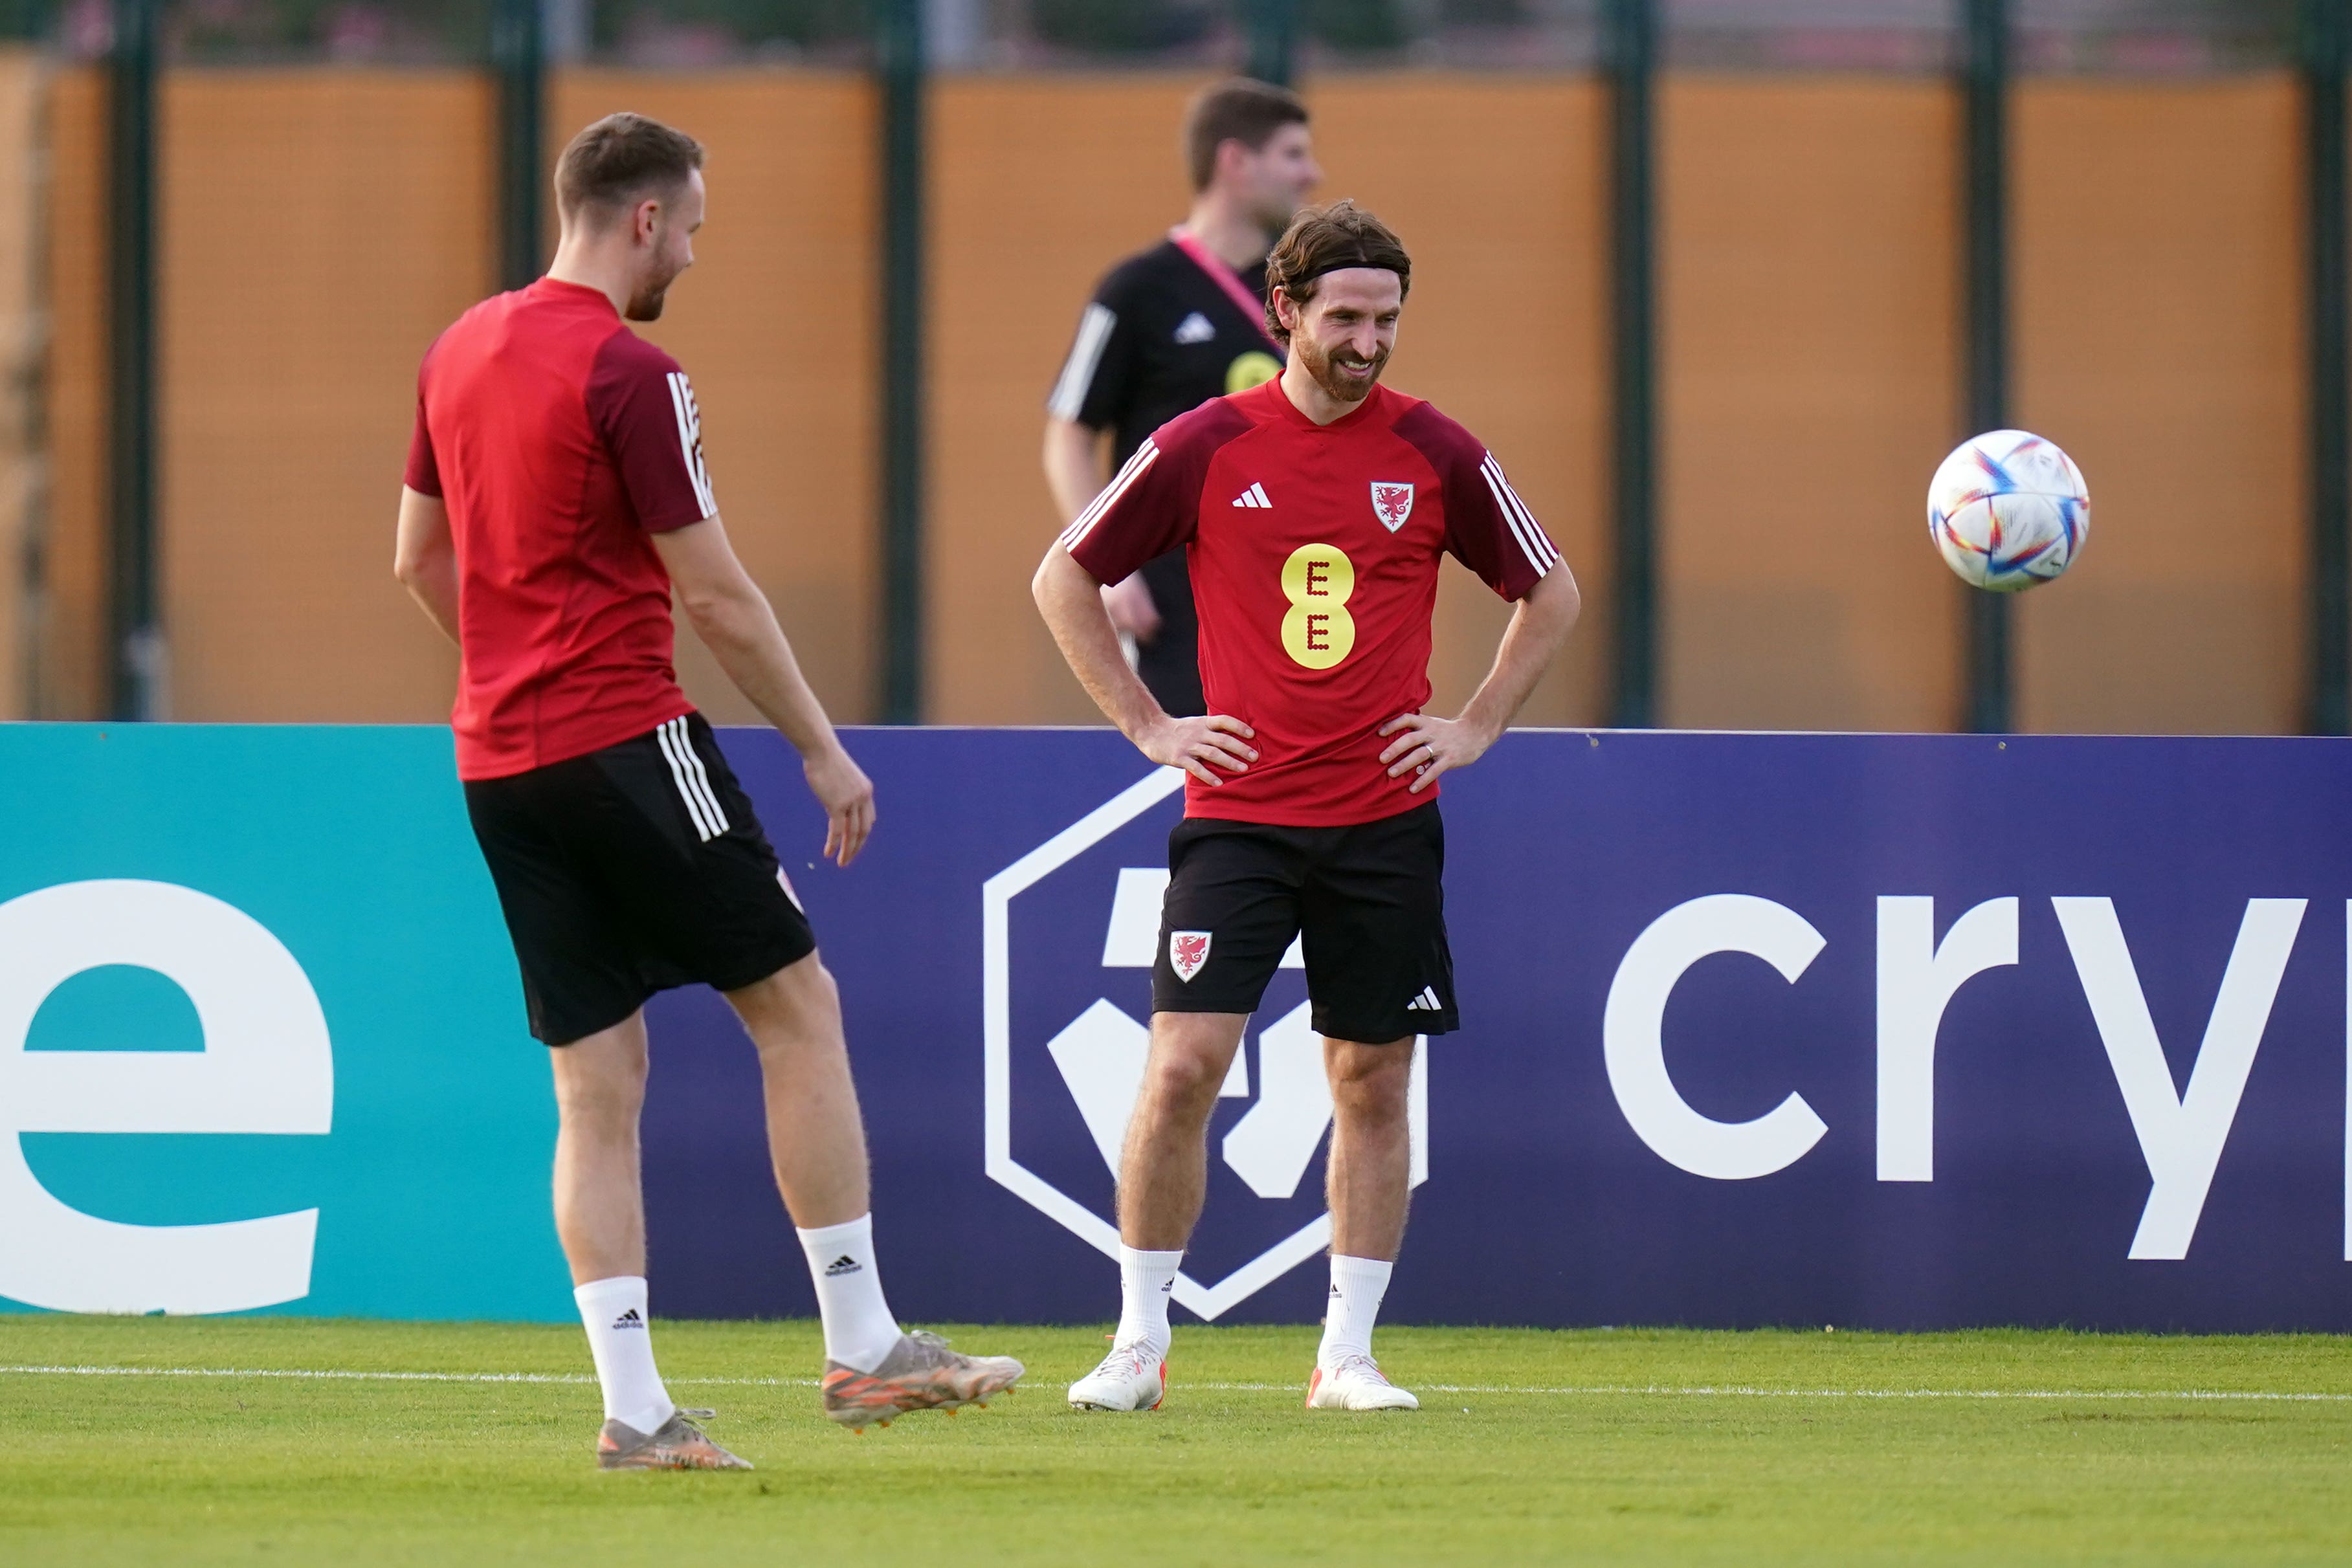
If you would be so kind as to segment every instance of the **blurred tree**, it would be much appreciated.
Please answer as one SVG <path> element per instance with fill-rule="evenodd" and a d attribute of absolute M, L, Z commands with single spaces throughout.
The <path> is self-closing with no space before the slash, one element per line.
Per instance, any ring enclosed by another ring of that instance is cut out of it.
<path fill-rule="evenodd" d="M 712 26 L 731 36 L 738 43 L 749 47 L 779 42 L 806 47 L 864 38 L 872 22 L 869 0 L 603 0 L 593 5 L 593 40 L 596 48 L 608 48 L 642 26 Z"/>
<path fill-rule="evenodd" d="M 1526 0 L 1444 0 L 1441 9 L 1442 23 L 1450 26 L 1504 26 L 1518 25 L 1529 19 Z"/>
<path fill-rule="evenodd" d="M 1029 17 L 1036 37 L 1044 42 L 1066 47 L 1111 54 L 1146 53 L 1196 43 L 1215 29 L 1224 7 L 1209 0 L 1032 0 Z"/>
<path fill-rule="evenodd" d="M 320 54 L 335 57 L 437 55 L 467 59 L 481 58 L 488 45 L 488 0 L 165 0 L 164 37 L 171 58 L 194 58 Z"/>
<path fill-rule="evenodd" d="M 1370 52 L 1400 49 L 1411 42 L 1413 31 L 1399 0 L 1308 0 L 1304 7 L 1306 30 L 1317 42 L 1343 52 Z"/>

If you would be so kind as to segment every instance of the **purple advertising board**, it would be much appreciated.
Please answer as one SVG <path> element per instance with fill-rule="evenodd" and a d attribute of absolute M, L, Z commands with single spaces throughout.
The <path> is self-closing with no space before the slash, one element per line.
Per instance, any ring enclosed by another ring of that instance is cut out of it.
<path fill-rule="evenodd" d="M 2332 740 L 1824 736 L 1522 731 L 1444 784 L 1448 910 L 1464 1027 L 1417 1048 L 1413 1219 L 1383 1316 L 1438 1323 L 1820 1325 L 1909 1329 L 2009 1324 L 2161 1330 L 2352 1329 L 2347 1207 L 2347 899 L 2352 899 L 2352 745 Z M 911 1321 L 1105 1322 L 1116 1314 L 1111 1159 L 1141 1067 L 1166 838 L 1182 806 L 1173 780 L 1107 730 L 855 731 L 881 806 L 873 846 L 846 872 L 817 862 L 823 823 L 783 744 L 767 732 L 726 731 L 722 743 L 761 809 L 839 979 L 870 1134 L 883 1270 L 896 1308 Z M 813 1310 L 802 1261 L 769 1179 L 752 1053 L 716 997 L 682 991 L 657 1001 L 646 1145 L 656 1307 L 671 1315 L 780 1315 Z M 1255 1018 L 1209 1133 L 1210 1191 L 1177 1301 L 1218 1322 L 1313 1322 L 1323 1298 L 1321 1159 L 1328 1109 L 1300 969 L 1285 967 Z"/>

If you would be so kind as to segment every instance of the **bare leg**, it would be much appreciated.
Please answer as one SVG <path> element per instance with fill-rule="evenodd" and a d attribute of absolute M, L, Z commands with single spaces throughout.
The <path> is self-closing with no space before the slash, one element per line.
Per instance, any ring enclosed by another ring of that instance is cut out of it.
<path fill-rule="evenodd" d="M 1411 1165 L 1408 1097 L 1413 1049 L 1412 1040 L 1370 1045 L 1326 1038 L 1325 1055 L 1335 1112 L 1327 1181 L 1328 1205 L 1333 1219 L 1333 1254 L 1393 1262 L 1400 1249 L 1408 1208 Z"/>
<path fill-rule="evenodd" d="M 551 1051 L 559 1115 L 553 1184 L 555 1222 L 574 1284 L 645 1273 L 646 1242 L 638 1134 L 647 1066 L 646 1030 L 642 1012 L 612 1028 Z"/>
<path fill-rule="evenodd" d="M 1247 1020 L 1247 1014 L 1158 1012 L 1153 1015 L 1149 1061 L 1123 1151 L 1118 1197 L 1121 1239 L 1129 1248 L 1173 1252 L 1183 1249 L 1202 1207 L 1206 1176 L 1206 1126 Z"/>
<path fill-rule="evenodd" d="M 814 1230 L 866 1216 L 870 1205 L 867 1157 L 860 1112 L 847 1058 L 837 987 L 814 953 L 753 985 L 726 994 L 757 1047 L 762 1072 L 771 1156 L 780 1193 L 796 1227 Z"/>

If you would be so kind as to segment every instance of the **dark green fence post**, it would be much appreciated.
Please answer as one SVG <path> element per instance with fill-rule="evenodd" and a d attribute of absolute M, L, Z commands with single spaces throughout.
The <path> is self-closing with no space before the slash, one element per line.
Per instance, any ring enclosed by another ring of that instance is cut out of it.
<path fill-rule="evenodd" d="M 922 716 L 924 420 L 924 106 L 926 68 L 921 0 L 878 0 L 876 71 L 878 78 L 882 174 L 881 420 L 882 671 L 881 717 L 889 724 L 917 724 Z"/>
<path fill-rule="evenodd" d="M 1280 86 L 1292 86 L 1296 71 L 1297 0 L 1244 0 L 1244 24 L 1245 30 L 1244 75 Z"/>
<path fill-rule="evenodd" d="M 1966 323 L 1966 413 L 1971 435 L 2007 425 L 2008 387 L 2006 126 L 2009 89 L 2007 0 L 1967 0 L 1963 89 L 1963 256 Z M 2003 593 L 1968 591 L 1966 727 L 1976 733 L 2006 733 L 2011 725 L 2010 601 Z"/>
<path fill-rule="evenodd" d="M 2310 492 L 2309 706 L 2305 720 L 2312 734 L 2341 736 L 2352 731 L 2352 610 L 2347 610 L 2347 442 L 2352 442 L 2352 395 L 2347 395 L 2347 25 L 2342 0 L 2304 0 L 2303 43 L 2306 131 Z"/>
<path fill-rule="evenodd" d="M 1612 375 L 1615 622 L 1612 723 L 1621 727 L 1646 727 L 1657 722 L 1658 619 L 1656 583 L 1653 110 L 1655 56 L 1654 0 L 1607 0 L 1605 57 L 1611 96 Z"/>
<path fill-rule="evenodd" d="M 551 182 L 551 172 L 543 168 L 545 50 L 541 0 L 492 0 L 491 62 L 496 84 L 497 234 L 499 286 L 509 290 L 525 287 L 539 277 L 544 264 L 545 192 Z"/>
<path fill-rule="evenodd" d="M 108 73 L 108 246 L 110 518 L 109 712 L 118 720 L 160 719 L 165 706 L 165 646 L 161 624 L 157 497 L 156 288 L 155 285 L 156 60 L 160 0 L 112 0 L 113 37 Z"/>

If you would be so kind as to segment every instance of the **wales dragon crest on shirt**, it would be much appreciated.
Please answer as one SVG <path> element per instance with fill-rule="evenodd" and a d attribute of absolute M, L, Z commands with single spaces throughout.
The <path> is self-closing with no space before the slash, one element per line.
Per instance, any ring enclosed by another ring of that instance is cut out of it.
<path fill-rule="evenodd" d="M 1414 485 L 1410 483 L 1394 483 L 1373 481 L 1370 486 L 1372 507 L 1378 519 L 1391 533 L 1397 531 L 1410 517 L 1414 502 Z"/>

